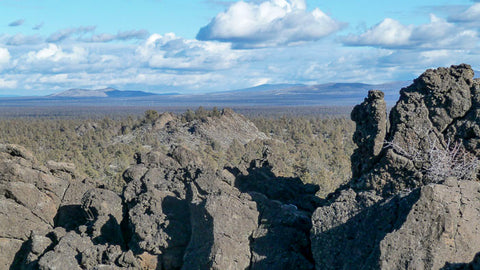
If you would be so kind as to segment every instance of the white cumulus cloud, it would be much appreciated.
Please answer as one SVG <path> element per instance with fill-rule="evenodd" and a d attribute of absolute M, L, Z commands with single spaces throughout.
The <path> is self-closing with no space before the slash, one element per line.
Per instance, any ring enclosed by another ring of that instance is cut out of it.
<path fill-rule="evenodd" d="M 467 9 L 462 12 L 458 14 L 455 14 L 449 17 L 449 21 L 456 22 L 464 23 L 468 23 L 480 25 L 480 3 L 475 3 Z"/>
<path fill-rule="evenodd" d="M 149 66 L 153 68 L 181 70 L 216 70 L 230 68 L 239 58 L 243 53 L 232 50 L 229 44 L 214 42 L 191 40 L 181 38 L 172 33 L 163 35 L 153 34 L 145 41 L 145 43 L 137 48 L 137 54 L 142 60 L 148 62 Z"/>
<path fill-rule="evenodd" d="M 0 78 L 0 89 L 11 89 L 16 88 L 18 84 L 17 81 L 11 80 L 7 80 Z"/>
<path fill-rule="evenodd" d="M 82 61 L 86 59 L 87 52 L 84 48 L 80 47 L 73 47 L 72 52 L 66 52 L 62 50 L 62 48 L 54 44 L 48 44 L 48 47 L 42 49 L 38 51 L 32 51 L 27 54 L 27 62 L 48 61 L 54 62 L 67 61 L 73 63 L 77 63 Z"/>
<path fill-rule="evenodd" d="M 380 23 L 376 25 L 362 34 L 357 36 L 351 35 L 345 38 L 344 41 L 347 45 L 372 45 L 395 46 L 400 46 L 407 45 L 411 36 L 413 28 L 412 26 L 406 26 L 395 20 L 387 18 Z"/>
<path fill-rule="evenodd" d="M 5 66 L 9 64 L 10 60 L 11 57 L 9 52 L 8 49 L 0 47 L 0 70 Z"/>
<path fill-rule="evenodd" d="M 342 38 L 343 44 L 353 46 L 369 46 L 387 48 L 420 49 L 430 49 L 471 48 L 475 47 L 479 40 L 476 32 L 472 30 L 466 29 L 431 14 L 429 23 L 417 26 L 411 25 L 404 25 L 393 19 L 387 18 L 360 35 L 354 35 L 352 34 Z"/>
<path fill-rule="evenodd" d="M 239 1 L 233 4 L 224 12 L 219 13 L 209 24 L 200 29 L 197 35 L 197 39 L 202 40 L 214 40 L 226 42 L 231 42 L 235 48 L 250 48 L 269 47 L 292 44 L 300 42 L 316 40 L 320 39 L 341 29 L 343 24 L 333 19 L 317 8 L 312 11 L 307 11 L 305 0 L 271 0 L 259 3 Z"/>

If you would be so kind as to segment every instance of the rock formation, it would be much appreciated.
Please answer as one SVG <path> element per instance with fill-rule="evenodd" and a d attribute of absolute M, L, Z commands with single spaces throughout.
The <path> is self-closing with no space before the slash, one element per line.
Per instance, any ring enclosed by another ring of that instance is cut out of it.
<path fill-rule="evenodd" d="M 376 90 L 372 91 L 369 91 L 368 96 L 363 103 L 354 107 L 351 116 L 352 120 L 356 122 L 357 126 L 356 130 L 353 136 L 353 140 L 358 146 L 351 158 L 352 162 L 352 173 L 353 177 L 358 177 L 372 168 L 383 148 L 387 127 L 387 118 L 386 105 L 383 92 Z"/>
<path fill-rule="evenodd" d="M 379 120 L 385 112 L 375 112 L 367 116 L 364 109 L 359 109 L 366 107 L 385 110 L 383 106 L 378 106 L 379 92 L 371 92 L 363 104 L 356 107 L 352 113 L 352 119 L 358 123 L 359 129 L 356 133 L 365 135 L 365 139 L 354 139 L 361 149 L 381 149 L 383 133 L 387 135 L 383 138 L 393 146 L 379 154 L 373 151 L 373 159 L 378 160 L 375 164 L 365 167 L 374 169 L 362 171 L 353 177 L 352 186 L 359 190 L 363 189 L 374 190 L 378 193 L 386 196 L 394 194 L 400 190 L 413 189 L 435 181 L 442 181 L 442 179 L 431 179 L 428 174 L 429 157 L 425 156 L 433 149 L 448 151 L 448 142 L 458 142 L 462 145 L 471 153 L 476 154 L 478 150 L 476 146 L 480 139 L 479 119 L 476 115 L 480 109 L 480 92 L 476 89 L 480 88 L 480 81 L 473 79 L 474 73 L 470 66 L 464 64 L 448 68 L 441 68 L 434 70 L 428 70 L 415 80 L 411 86 L 405 88 L 400 91 L 400 99 L 390 112 L 389 128 L 387 133 L 387 126 Z M 352 162 L 353 167 L 359 167 L 366 155 L 361 155 Z M 378 132 L 374 135 L 363 132 L 367 128 Z M 370 164 L 368 156 L 366 164 Z"/>
<path fill-rule="evenodd" d="M 151 258 L 166 269 L 286 269 L 290 268 L 305 269 L 313 269 L 309 247 L 310 214 L 315 208 L 316 201 L 314 195 L 317 189 L 305 187 L 299 179 L 277 179 L 269 170 L 268 165 L 260 161 L 252 162 L 249 175 L 243 175 L 236 171 L 212 171 L 195 162 L 189 162 L 173 154 L 168 156 L 157 152 L 151 152 L 138 158 L 140 163 L 126 171 L 125 177 L 129 182 L 123 193 L 128 210 L 130 232 L 132 236 L 129 245 L 135 254 Z M 195 153 L 183 149 L 184 154 L 196 161 Z"/>
<path fill-rule="evenodd" d="M 0 268 L 25 269 L 261 269 L 314 269 L 310 245 L 311 214 L 319 204 L 319 199 L 315 195 L 319 187 L 304 184 L 297 178 L 277 178 L 266 158 L 254 160 L 244 168 L 211 168 L 200 151 L 212 141 L 217 141 L 221 148 L 234 142 L 244 144 L 253 139 L 266 138 L 250 121 L 226 109 L 219 117 L 193 122 L 193 128 L 168 114 L 161 115 L 151 123 L 151 129 L 136 132 L 151 132 L 170 150 L 156 149 L 135 155 L 136 163 L 122 174 L 126 185 L 121 195 L 105 189 L 90 179 L 78 180 L 73 164 L 49 161 L 46 167 L 38 166 L 29 152 L 18 146 L 0 146 L 2 151 L 0 173 L 2 196 L 0 202 L 8 206 L 0 208 L 1 240 L 0 249 L 5 256 Z M 185 144 L 178 144 L 178 138 L 168 138 L 172 133 L 191 140 Z M 34 193 L 34 200 L 29 199 Z M 30 186 L 22 185 L 32 182 Z"/>
<path fill-rule="evenodd" d="M 469 65 L 462 65 L 426 71 L 410 86 L 401 90 L 399 100 L 390 112 L 389 123 L 384 120 L 385 110 L 382 94 L 377 91 L 370 91 L 366 100 L 352 111 L 352 119 L 358 123 L 354 138 L 358 148 L 352 158 L 352 169 L 354 177 L 349 184 L 339 189 L 324 204 L 315 211 L 312 217 L 311 246 L 317 269 L 441 269 L 464 269 L 473 258 L 480 249 L 480 182 L 474 181 L 479 168 L 477 143 L 480 138 L 480 133 L 476 133 L 480 120 L 476 116 L 480 108 L 478 88 L 480 81 L 473 79 L 473 72 Z"/>
<path fill-rule="evenodd" d="M 21 263 L 19 260 L 23 252 L 24 242 L 36 235 L 43 235 L 54 228 L 54 219 L 65 192 L 68 186 L 68 181 L 58 178 L 51 174 L 47 168 L 39 165 L 36 161 L 32 154 L 22 147 L 15 145 L 0 145 L 0 255 L 0 269 L 6 269 L 11 265 L 17 265 Z M 44 245 L 49 245 L 47 240 Z"/>

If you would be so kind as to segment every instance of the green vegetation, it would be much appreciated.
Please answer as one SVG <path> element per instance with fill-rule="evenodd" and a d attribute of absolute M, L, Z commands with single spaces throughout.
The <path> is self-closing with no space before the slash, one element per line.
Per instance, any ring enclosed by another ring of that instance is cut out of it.
<path fill-rule="evenodd" d="M 121 178 L 123 171 L 135 162 L 134 157 L 135 152 L 144 152 L 150 149 L 159 149 L 164 152 L 168 152 L 170 148 L 162 143 L 165 139 L 155 130 L 156 121 L 162 116 L 155 110 L 147 110 L 142 117 L 125 116 L 113 118 L 82 119 L 42 117 L 13 117 L 0 119 L 0 143 L 9 143 L 21 145 L 32 151 L 41 164 L 51 160 L 74 163 L 77 169 L 77 173 L 81 179 L 87 177 L 103 182 L 106 187 L 119 192 L 124 184 Z M 325 195 L 350 178 L 350 156 L 355 146 L 351 139 L 354 129 L 354 123 L 343 117 L 331 118 L 320 115 L 263 116 L 258 112 L 249 118 L 263 132 L 272 139 L 261 141 L 253 141 L 244 146 L 235 140 L 226 150 L 219 142 L 209 141 L 195 149 L 207 165 L 219 168 L 226 166 L 245 167 L 253 159 L 265 157 L 265 152 L 276 176 L 299 177 L 305 182 L 318 184 L 321 188 L 321 195 Z M 221 116 L 221 111 L 215 108 L 208 110 L 201 107 L 194 111 L 188 110 L 177 118 L 180 122 L 179 127 L 192 126 Z M 184 143 L 187 138 L 179 136 L 173 139 L 176 145 Z"/>
<path fill-rule="evenodd" d="M 337 187 L 348 180 L 351 176 L 350 161 L 350 157 L 355 147 L 352 137 L 355 127 L 354 122 L 343 117 L 337 118 L 326 118 L 321 115 L 319 116 L 292 116 L 276 118 L 256 118 L 252 119 L 256 126 L 262 131 L 273 138 L 284 143 L 277 143 L 271 146 L 270 150 L 274 159 L 273 163 L 277 165 L 274 169 L 275 173 L 280 176 L 291 176 L 300 177 L 304 182 L 318 184 L 320 187 L 320 195 L 325 196 L 330 192 L 334 191 Z"/>

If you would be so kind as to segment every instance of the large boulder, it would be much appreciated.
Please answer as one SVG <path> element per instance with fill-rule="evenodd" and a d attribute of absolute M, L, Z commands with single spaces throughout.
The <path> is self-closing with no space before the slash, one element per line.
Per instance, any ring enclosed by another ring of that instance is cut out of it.
<path fill-rule="evenodd" d="M 314 195 L 318 188 L 306 186 L 298 179 L 284 179 L 275 177 L 266 161 L 259 160 L 252 162 L 247 175 L 233 169 L 217 171 L 200 162 L 195 162 L 196 158 L 193 152 L 184 148 L 174 148 L 171 153 L 166 155 L 155 152 L 139 155 L 137 159 L 139 163 L 126 171 L 124 177 L 128 183 L 123 193 L 128 210 L 128 226 L 131 236 L 129 245 L 139 261 L 143 261 L 151 267 L 161 265 L 167 269 L 313 269 L 308 235 L 311 225 L 309 221 L 311 213 L 318 205 Z"/>
<path fill-rule="evenodd" d="M 191 239 L 185 253 L 183 269 L 245 269 L 250 267 L 251 259 L 251 237 L 258 224 L 259 215 L 256 204 L 248 194 L 243 194 L 233 187 L 222 181 L 214 174 L 202 174 L 189 186 L 192 196 L 190 207 Z"/>
<path fill-rule="evenodd" d="M 99 267 L 111 269 L 128 269 L 139 268 L 140 264 L 131 251 L 127 251 L 121 226 L 124 216 L 122 200 L 118 195 L 111 191 L 98 188 L 93 188 L 84 193 L 81 203 L 79 215 L 84 216 L 84 223 L 67 232 L 64 227 L 57 227 L 45 235 L 32 235 L 26 243 L 26 249 L 28 253 L 21 264 L 24 269 L 95 269 Z"/>
<path fill-rule="evenodd" d="M 400 194 L 388 199 L 376 202 L 370 198 L 366 200 L 363 194 L 357 194 L 352 190 L 344 190 L 334 203 L 317 209 L 313 215 L 312 247 L 317 269 L 438 269 L 449 263 L 470 262 L 480 248 L 480 183 L 468 181 L 453 181 L 449 185 L 431 184 L 406 194 Z"/>
<path fill-rule="evenodd" d="M 128 246 L 145 261 L 149 257 L 155 257 L 155 263 L 159 263 L 170 269 L 177 269 L 181 267 L 184 251 L 190 238 L 190 224 L 189 203 L 186 192 L 184 180 L 190 173 L 181 169 L 179 164 L 173 158 L 157 152 L 140 155 L 138 160 L 140 163 L 130 168 L 125 172 L 124 177 L 128 183 L 124 190 L 123 194 L 128 213 L 128 226 L 131 236 Z"/>
<path fill-rule="evenodd" d="M 33 155 L 23 147 L 15 145 L 0 145 L 0 247 L 2 256 L 0 256 L 0 269 L 6 269 L 12 265 L 18 265 L 24 256 L 24 252 L 22 247 L 24 242 L 29 239 L 31 235 L 36 234 L 43 235 L 50 231 L 54 226 L 54 219 L 64 194 L 68 186 L 68 181 L 54 176 L 44 167 L 39 165 Z"/>

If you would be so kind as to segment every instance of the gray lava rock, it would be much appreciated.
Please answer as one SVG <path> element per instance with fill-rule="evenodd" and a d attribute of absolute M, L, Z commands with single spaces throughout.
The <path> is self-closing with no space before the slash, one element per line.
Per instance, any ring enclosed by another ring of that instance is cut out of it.
<path fill-rule="evenodd" d="M 118 195 L 111 191 L 97 188 L 89 190 L 85 193 L 82 199 L 82 208 L 87 217 L 88 220 L 92 220 L 91 231 L 91 236 L 96 243 L 108 243 L 123 246 L 124 242 L 121 229 L 120 224 L 123 219 L 123 209 L 122 200 Z"/>
<path fill-rule="evenodd" d="M 0 269 L 7 269 L 10 267 L 17 267 L 25 255 L 22 247 L 32 234 L 43 235 L 50 231 L 54 225 L 54 218 L 68 184 L 66 180 L 54 176 L 41 166 L 37 162 L 31 153 L 21 146 L 0 144 L 0 248 L 2 256 L 0 256 Z"/>
<path fill-rule="evenodd" d="M 476 261 L 469 263 L 480 249 L 480 183 L 449 175 L 455 168 L 446 163 L 432 164 L 431 154 L 449 153 L 448 143 L 454 141 L 464 145 L 467 152 L 461 152 L 466 157 L 478 154 L 477 143 L 480 139 L 478 117 L 480 108 L 479 81 L 473 79 L 473 71 L 469 65 L 461 65 L 426 71 L 410 86 L 401 90 L 400 99 L 390 113 L 390 127 L 387 134 L 377 128 L 380 111 L 376 110 L 378 101 L 370 97 L 352 111 L 352 119 L 358 122 L 354 140 L 359 147 L 352 159 L 354 177 L 350 183 L 333 194 L 312 215 L 311 246 L 317 269 L 441 269 L 463 269 L 476 266 Z M 447 173 L 435 179 L 428 174 L 428 168 L 441 165 Z M 386 138 L 388 148 L 381 149 L 382 142 L 378 138 Z M 474 167 L 471 175 L 477 174 Z M 374 151 L 375 147 L 381 151 Z"/>
<path fill-rule="evenodd" d="M 125 173 L 128 182 L 123 194 L 128 210 L 130 232 L 132 236 L 129 245 L 135 254 L 143 254 L 140 259 L 145 262 L 151 255 L 159 259 L 155 259 L 168 269 L 179 269 L 182 265 L 184 251 L 190 239 L 190 223 L 189 202 L 186 198 L 185 182 L 186 172 L 179 168 L 179 164 L 172 158 L 153 152 L 142 156 L 140 162 L 146 162 L 134 166 Z"/>
<path fill-rule="evenodd" d="M 227 170 L 215 171 L 196 161 L 195 153 L 185 148 L 177 147 L 169 155 L 160 155 L 153 152 L 141 155 L 140 163 L 131 168 L 124 174 L 128 183 L 123 194 L 128 208 L 129 226 L 132 235 L 129 246 L 134 252 L 141 265 L 146 265 L 151 268 L 161 265 L 167 269 L 273 269 L 286 269 L 290 268 L 305 269 L 314 269 L 309 246 L 310 214 L 317 205 L 312 197 L 318 189 L 306 186 L 297 179 L 277 179 L 264 161 L 253 162 L 248 175 L 234 175 Z"/>
<path fill-rule="evenodd" d="M 229 194 L 223 191 L 222 194 L 214 195 L 208 195 L 206 199 L 190 206 L 192 236 L 188 246 L 185 252 L 184 263 L 182 269 L 247 269 L 250 265 L 251 254 L 250 247 L 250 238 L 257 226 L 258 214 L 255 203 L 247 198 L 243 197 L 239 193 L 235 194 Z"/>
<path fill-rule="evenodd" d="M 353 136 L 353 140 L 359 147 L 357 148 L 352 156 L 352 171 L 353 177 L 358 177 L 372 168 L 383 148 L 385 138 L 387 130 L 387 125 L 386 104 L 384 100 L 384 93 L 377 90 L 371 90 L 363 103 L 354 107 L 351 114 L 352 120 L 356 122 L 357 126 L 356 130 Z"/>
<path fill-rule="evenodd" d="M 315 259 L 316 269 L 439 269 L 447 263 L 469 262 L 480 248 L 480 189 L 480 182 L 461 181 L 456 187 L 441 185 L 428 185 L 405 195 L 398 195 L 389 199 L 381 201 L 369 207 L 363 206 L 358 202 L 358 195 L 351 190 L 343 192 L 334 203 L 328 206 L 318 208 L 312 218 L 313 225 L 312 234 L 312 249 Z"/>
<path fill-rule="evenodd" d="M 428 156 L 431 149 L 447 150 L 448 142 L 458 141 L 475 155 L 480 136 L 476 136 L 476 129 L 480 135 L 477 115 L 479 95 L 479 83 L 473 79 L 473 71 L 469 65 L 462 64 L 448 68 L 440 68 L 433 70 L 428 70 L 415 80 L 411 86 L 405 88 L 400 91 L 400 99 L 390 112 L 390 127 L 387 134 L 374 126 L 380 122 L 384 125 L 378 116 L 386 114 L 384 107 L 378 105 L 380 96 L 377 92 L 374 99 L 369 96 L 362 104 L 357 106 L 352 113 L 352 119 L 357 122 L 357 130 L 353 139 L 359 147 L 352 157 L 352 168 L 354 176 L 350 185 L 357 190 L 369 190 L 373 189 L 385 196 L 393 195 L 403 190 L 416 188 L 432 182 L 441 182 L 445 179 L 433 179 L 426 177 L 429 160 Z M 377 154 L 378 150 L 385 146 L 380 139 L 384 137 L 389 143 L 389 148 Z M 369 158 L 368 152 L 373 153 Z"/>

